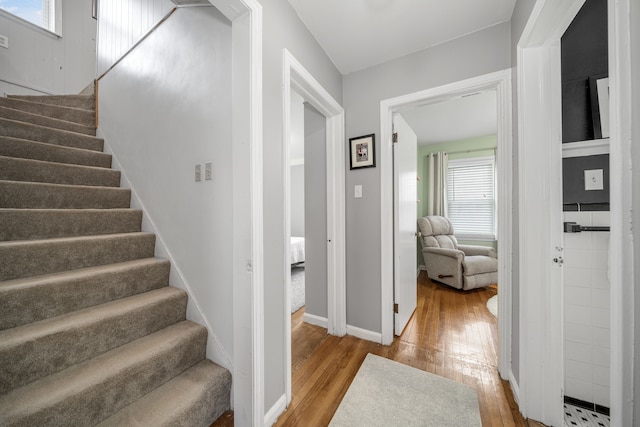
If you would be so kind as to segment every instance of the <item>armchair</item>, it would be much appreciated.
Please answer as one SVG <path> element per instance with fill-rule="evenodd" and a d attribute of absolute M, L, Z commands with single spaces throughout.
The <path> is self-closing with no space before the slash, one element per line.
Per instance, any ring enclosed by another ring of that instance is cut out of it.
<path fill-rule="evenodd" d="M 498 263 L 495 249 L 491 247 L 464 245 L 459 245 L 455 236 L 451 222 L 447 218 L 440 216 L 427 216 L 418 219 L 423 256 L 429 278 L 458 289 L 469 290 L 497 283 L 498 273 Z"/>

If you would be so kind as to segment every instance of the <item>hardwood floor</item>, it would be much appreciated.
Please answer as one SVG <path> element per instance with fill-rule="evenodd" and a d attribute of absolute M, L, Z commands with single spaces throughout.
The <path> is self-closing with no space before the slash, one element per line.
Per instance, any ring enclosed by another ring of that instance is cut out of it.
<path fill-rule="evenodd" d="M 509 384 L 499 378 L 497 370 L 497 320 L 486 310 L 486 301 L 498 292 L 495 287 L 465 292 L 458 291 L 431 282 L 423 271 L 418 279 L 418 307 L 401 336 L 396 338 L 391 346 L 384 346 L 349 336 L 337 337 L 326 335 L 326 330 L 302 322 L 302 309 L 292 316 L 292 401 L 288 409 L 277 421 L 276 426 L 327 426 L 368 352 L 372 353 L 439 375 L 470 385 L 477 390 L 483 426 L 527 426 L 517 409 Z"/>

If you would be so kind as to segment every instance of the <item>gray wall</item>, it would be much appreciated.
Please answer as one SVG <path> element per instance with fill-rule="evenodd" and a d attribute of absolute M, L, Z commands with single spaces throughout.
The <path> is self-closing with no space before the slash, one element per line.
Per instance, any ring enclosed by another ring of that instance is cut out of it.
<path fill-rule="evenodd" d="M 632 89 L 632 103 L 630 116 L 636 118 L 633 122 L 632 135 L 633 139 L 632 152 L 632 162 L 634 166 L 632 174 L 633 202 L 633 224 L 640 224 L 640 120 L 636 120 L 640 113 L 640 2 L 630 0 L 631 16 L 631 62 L 631 80 L 634 85 Z M 633 424 L 637 425 L 640 418 L 640 347 L 640 315 L 636 314 L 634 321 L 634 353 L 634 379 L 633 383 L 635 392 Z M 640 239 L 636 233 L 634 240 L 634 263 L 635 277 L 631 278 L 635 286 L 634 302 L 635 314 L 640 306 L 640 292 L 638 288 L 638 272 L 640 272 Z"/>
<path fill-rule="evenodd" d="M 380 114 L 380 101 L 385 99 L 458 81 L 511 67 L 510 48 L 510 24 L 507 22 L 362 71 L 344 76 L 344 106 L 346 114 L 346 139 L 372 133 L 376 133 L 376 142 L 379 146 Z M 380 167 L 350 171 L 347 165 L 346 178 L 346 206 L 347 324 L 375 332 L 381 332 L 380 257 Z M 363 185 L 363 198 L 355 200 L 353 196 L 353 187 L 357 184 Z M 376 164 L 380 165 L 379 156 L 380 150 L 376 150 Z M 350 157 L 345 143 L 346 159 Z"/>
<path fill-rule="evenodd" d="M 512 219 L 512 352 L 511 368 L 515 379 L 519 384 L 520 372 L 520 342 L 519 338 L 520 318 L 520 309 L 519 302 L 520 298 L 519 281 L 519 214 L 518 207 L 519 203 L 518 156 L 518 109 L 517 104 L 518 100 L 517 87 L 517 45 L 535 4 L 537 0 L 517 0 L 511 20 L 511 41 L 512 89 L 513 96 L 512 103 L 513 145 L 512 149 L 513 159 L 513 195 L 512 200 L 513 204 Z"/>
<path fill-rule="evenodd" d="M 282 105 L 283 48 L 287 48 L 338 103 L 342 104 L 342 76 L 299 18 L 287 0 L 260 0 L 263 7 L 263 82 L 264 186 L 264 216 L 265 232 L 264 289 L 265 303 L 264 307 L 265 355 L 264 367 L 265 377 L 265 410 L 268 411 L 285 392 L 284 351 L 285 308 L 284 304 L 285 268 L 289 261 L 284 259 L 284 245 L 290 242 L 284 242 L 284 209 L 283 192 L 284 184 L 283 171 L 288 165 L 283 165 L 283 128 Z"/>
<path fill-rule="evenodd" d="M 326 118 L 311 106 L 305 103 L 304 115 L 305 143 L 305 175 L 304 179 L 305 193 L 305 287 L 305 313 L 327 318 L 327 232 L 326 173 Z"/>

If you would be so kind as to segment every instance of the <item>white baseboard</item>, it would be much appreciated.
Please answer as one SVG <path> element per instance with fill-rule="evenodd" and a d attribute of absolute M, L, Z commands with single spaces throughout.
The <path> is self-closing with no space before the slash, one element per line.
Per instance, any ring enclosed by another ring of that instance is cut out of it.
<path fill-rule="evenodd" d="M 131 190 L 131 201 L 130 205 L 132 209 L 138 209 L 143 210 L 142 231 L 152 233 L 156 235 L 155 253 L 155 257 L 168 259 L 171 263 L 169 282 L 171 286 L 184 290 L 188 294 L 186 318 L 207 327 L 208 335 L 206 350 L 206 356 L 216 363 L 233 372 L 233 364 L 230 357 L 224 349 L 217 336 L 213 328 L 204 315 L 204 313 L 196 298 L 174 258 L 166 245 L 151 216 L 145 207 L 137 193 L 131 184 L 117 157 L 113 151 L 101 129 L 97 129 L 97 136 L 104 139 L 104 152 L 112 155 L 112 169 L 117 170 L 121 172 L 121 188 L 126 188 Z"/>
<path fill-rule="evenodd" d="M 382 334 L 380 333 L 371 331 L 357 327 L 349 325 L 347 325 L 347 334 L 362 339 L 378 343 L 382 343 Z"/>
<path fill-rule="evenodd" d="M 312 314 L 304 313 L 303 317 L 303 321 L 310 324 L 323 327 L 324 328 L 328 328 L 328 319 L 323 317 L 317 316 Z"/>
<path fill-rule="evenodd" d="M 516 381 L 512 370 L 510 370 L 509 375 L 509 381 L 512 391 L 515 402 L 519 405 L 519 387 L 517 381 Z"/>
<path fill-rule="evenodd" d="M 279 417 L 286 409 L 286 396 L 283 394 L 267 412 L 264 417 L 264 426 L 270 427 L 277 421 Z"/>
<path fill-rule="evenodd" d="M 420 272 L 423 271 L 427 271 L 425 265 L 419 265 L 417 269 L 416 276 L 416 277 L 419 276 Z"/>

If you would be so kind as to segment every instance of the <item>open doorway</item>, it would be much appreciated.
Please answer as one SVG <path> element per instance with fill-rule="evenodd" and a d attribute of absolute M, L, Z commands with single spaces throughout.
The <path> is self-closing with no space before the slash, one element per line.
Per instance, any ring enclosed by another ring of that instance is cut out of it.
<path fill-rule="evenodd" d="M 511 189 L 511 88 L 510 71 L 507 70 L 387 100 L 381 102 L 381 176 L 382 194 L 381 201 L 382 231 L 382 264 L 381 268 L 382 284 L 382 340 L 385 345 L 393 340 L 393 315 L 386 307 L 392 307 L 393 289 L 393 259 L 391 255 L 395 250 L 395 241 L 391 232 L 393 221 L 393 180 L 391 163 L 392 155 L 392 114 L 408 110 L 418 107 L 456 99 L 479 92 L 494 90 L 496 94 L 496 117 L 497 122 L 496 137 L 497 155 L 496 162 L 500 165 L 497 176 L 497 235 L 498 257 L 498 279 L 501 289 L 498 299 L 498 348 L 498 369 L 502 378 L 506 379 L 510 377 L 511 325 L 511 202 L 512 198 Z"/>

